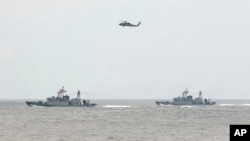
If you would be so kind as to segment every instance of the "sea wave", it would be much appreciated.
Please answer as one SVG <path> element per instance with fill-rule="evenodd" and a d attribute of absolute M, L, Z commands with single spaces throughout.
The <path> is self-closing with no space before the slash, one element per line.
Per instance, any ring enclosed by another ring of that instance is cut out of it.
<path fill-rule="evenodd" d="M 218 106 L 250 106 L 250 104 L 246 104 L 248 103 L 244 104 L 221 104 Z"/>
<path fill-rule="evenodd" d="M 39 108 L 43 108 L 44 106 L 33 105 L 30 107 Z"/>
<path fill-rule="evenodd" d="M 182 108 L 191 108 L 195 106 L 193 106 L 179 106 Z"/>
<path fill-rule="evenodd" d="M 250 106 L 250 104 L 241 104 L 244 106 Z"/>
<path fill-rule="evenodd" d="M 169 105 L 162 104 L 158 105 L 161 106 L 172 107 L 174 105 L 168 104 Z"/>
<path fill-rule="evenodd" d="M 101 107 L 108 108 L 128 108 L 132 106 L 124 105 L 106 105 Z"/>
<path fill-rule="evenodd" d="M 221 106 L 236 106 L 236 104 L 218 104 Z"/>

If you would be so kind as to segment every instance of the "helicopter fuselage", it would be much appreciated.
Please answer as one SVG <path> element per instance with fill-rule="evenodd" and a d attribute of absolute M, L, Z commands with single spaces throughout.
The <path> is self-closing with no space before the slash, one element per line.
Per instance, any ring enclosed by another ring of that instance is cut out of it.
<path fill-rule="evenodd" d="M 120 23 L 119 25 L 123 27 L 126 26 L 134 27 L 138 27 L 141 23 L 140 21 L 137 25 L 133 24 L 130 23 L 125 21 L 125 22 Z"/>

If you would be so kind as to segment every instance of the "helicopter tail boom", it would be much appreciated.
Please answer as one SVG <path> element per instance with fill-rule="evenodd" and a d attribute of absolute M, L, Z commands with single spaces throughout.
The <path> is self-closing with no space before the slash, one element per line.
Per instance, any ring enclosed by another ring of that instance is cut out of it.
<path fill-rule="evenodd" d="M 136 26 L 138 26 L 142 23 L 140 21 Z"/>

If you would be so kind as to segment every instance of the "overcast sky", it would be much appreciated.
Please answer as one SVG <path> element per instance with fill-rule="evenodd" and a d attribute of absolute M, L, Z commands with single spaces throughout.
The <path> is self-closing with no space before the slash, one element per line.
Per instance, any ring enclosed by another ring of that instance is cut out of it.
<path fill-rule="evenodd" d="M 80 89 L 82 98 L 128 98 L 135 99 L 139 98 L 168 99 L 180 95 L 186 87 L 196 98 L 199 90 L 203 90 L 203 97 L 208 97 L 214 99 L 250 99 L 250 1 L 245 0 L 137 0 L 7 0 L 0 0 L 0 99 L 38 99 L 53 96 L 63 85 L 70 94 L 76 95 L 76 91 Z M 120 20 L 126 20 L 132 23 L 142 22 L 141 26 L 133 28 L 118 26 Z"/>

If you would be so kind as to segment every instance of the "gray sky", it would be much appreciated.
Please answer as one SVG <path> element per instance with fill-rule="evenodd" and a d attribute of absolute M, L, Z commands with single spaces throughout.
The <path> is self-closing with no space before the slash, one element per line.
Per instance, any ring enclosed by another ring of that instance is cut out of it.
<path fill-rule="evenodd" d="M 250 34 L 250 2 L 245 0 L 151 0 L 37 0 L 0 0 L 0 99 L 7 99 L 46 98 L 55 94 L 63 85 L 69 93 L 75 94 L 77 89 L 81 89 L 82 97 L 89 98 L 152 98 L 157 99 L 170 98 L 180 95 L 185 88 L 189 88 L 190 93 L 198 97 L 198 91 L 203 90 L 203 96 L 215 99 L 250 99 Z M 120 20 L 126 20 L 133 23 L 142 22 L 141 26 L 137 28 L 122 27 L 118 26 Z"/>

